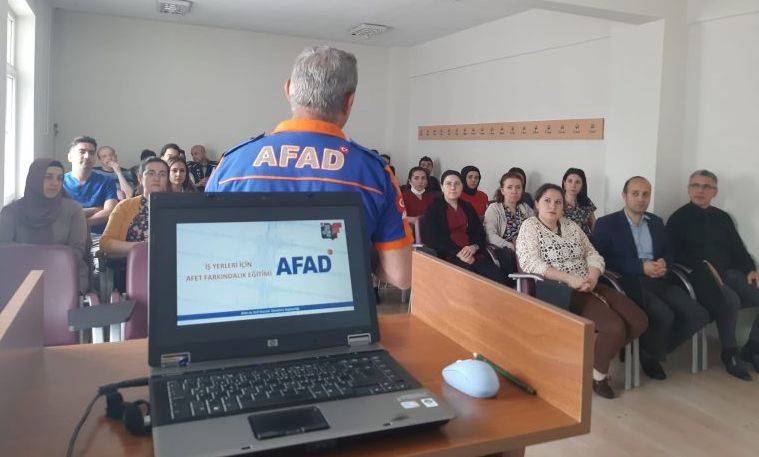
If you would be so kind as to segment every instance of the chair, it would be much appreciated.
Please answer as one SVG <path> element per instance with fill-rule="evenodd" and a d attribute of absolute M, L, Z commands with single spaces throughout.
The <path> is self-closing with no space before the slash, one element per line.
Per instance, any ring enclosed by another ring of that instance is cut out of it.
<path fill-rule="evenodd" d="M 135 305 L 130 320 L 121 324 L 121 333 L 124 339 L 134 339 L 147 337 L 148 333 L 147 323 L 148 317 L 148 276 L 149 242 L 140 242 L 130 249 L 126 259 L 126 292 L 122 295 L 116 292 L 111 295 L 111 303 L 126 300 L 133 301 Z"/>
<path fill-rule="evenodd" d="M 700 370 L 708 370 L 708 351 L 706 331 L 706 326 L 692 336 L 692 363 L 691 370 L 694 374 Z M 670 270 L 686 290 L 693 300 L 698 300 L 689 278 L 692 274 L 693 270 L 681 264 L 675 263 Z M 724 282 L 714 266 L 708 260 L 703 261 L 719 286 L 723 286 Z"/>
<path fill-rule="evenodd" d="M 419 216 L 415 217 L 407 217 L 406 219 L 412 227 L 414 235 L 414 243 L 411 247 L 415 250 L 424 250 L 429 251 L 429 248 L 425 248 L 422 241 L 421 230 L 421 225 L 423 216 Z M 409 303 L 410 298 L 411 289 L 401 290 L 401 303 Z M 377 281 L 377 287 L 388 287 L 387 283 L 383 285 L 381 281 Z"/>
<path fill-rule="evenodd" d="M 12 293 L 31 270 L 44 270 L 43 280 L 44 284 L 43 310 L 44 328 L 44 342 L 46 346 L 75 344 L 83 341 L 85 335 L 69 330 L 68 311 L 83 306 L 97 305 L 101 302 L 95 294 L 89 293 L 83 296 L 79 292 L 79 283 L 76 253 L 71 247 L 60 245 L 9 244 L 0 246 L 0 269 L 3 273 L 2 287 L 0 289 L 0 303 L 4 306 Z M 93 340 L 98 341 L 97 332 L 93 332 Z"/>

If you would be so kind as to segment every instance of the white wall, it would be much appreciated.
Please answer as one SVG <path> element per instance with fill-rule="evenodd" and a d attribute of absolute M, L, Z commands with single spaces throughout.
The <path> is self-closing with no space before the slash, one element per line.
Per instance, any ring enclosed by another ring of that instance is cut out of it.
<path fill-rule="evenodd" d="M 707 16 L 689 26 L 688 80 L 687 85 L 685 150 L 681 176 L 685 177 L 695 169 L 706 168 L 716 173 L 720 180 L 716 205 L 731 213 L 750 252 L 759 261 L 759 214 L 755 198 L 759 193 L 757 175 L 759 168 L 759 59 L 759 5 L 753 2 L 754 12 L 747 11 L 737 15 L 731 8 L 724 11 L 728 16 L 715 16 L 727 2 L 714 2 L 708 5 L 698 2 Z M 681 202 L 687 201 L 684 178 L 681 183 Z M 731 2 L 738 6 L 747 2 Z"/>
<path fill-rule="evenodd" d="M 497 186 L 499 177 L 512 166 L 520 166 L 527 171 L 530 191 L 547 181 L 559 183 L 565 170 L 571 166 L 583 168 L 589 177 L 590 196 L 602 210 L 605 183 L 603 177 L 606 150 L 605 141 L 419 141 L 416 136 L 418 125 L 596 117 L 606 117 L 609 106 L 609 26 L 607 21 L 539 10 L 531 10 L 411 48 L 409 153 L 398 173 L 402 175 L 424 154 L 435 160 L 437 174 L 448 168 L 459 169 L 468 164 L 476 164 L 484 175 L 480 189 L 491 195 Z"/>
<path fill-rule="evenodd" d="M 388 100 L 389 49 L 232 30 L 71 12 L 58 10 L 54 22 L 54 102 L 53 117 L 58 129 L 55 144 L 56 156 L 65 160 L 68 141 L 80 134 L 92 135 L 102 144 L 109 144 L 118 149 L 122 163 L 135 164 L 143 147 L 157 150 L 166 142 L 176 142 L 188 151 L 191 144 L 202 143 L 217 156 L 230 147 L 272 128 L 280 121 L 289 117 L 289 108 L 283 96 L 282 88 L 296 56 L 304 47 L 320 44 L 331 44 L 354 53 L 358 59 L 359 85 L 352 115 L 345 132 L 353 139 L 368 148 L 385 149 Z"/>

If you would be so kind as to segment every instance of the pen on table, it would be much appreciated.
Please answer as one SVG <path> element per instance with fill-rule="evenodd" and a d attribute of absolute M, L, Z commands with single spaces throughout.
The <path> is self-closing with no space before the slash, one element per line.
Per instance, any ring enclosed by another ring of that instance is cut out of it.
<path fill-rule="evenodd" d="M 535 389 L 530 386 L 526 383 L 504 369 L 487 359 L 482 355 L 477 353 L 473 353 L 474 358 L 477 360 L 483 361 L 487 363 L 499 374 L 508 380 L 516 386 L 525 392 L 531 395 L 536 395 Z"/>

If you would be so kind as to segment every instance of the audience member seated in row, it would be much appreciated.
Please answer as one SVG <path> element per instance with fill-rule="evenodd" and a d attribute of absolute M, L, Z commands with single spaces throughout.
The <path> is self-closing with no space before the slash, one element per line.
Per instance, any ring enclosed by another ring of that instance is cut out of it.
<path fill-rule="evenodd" d="M 688 295 L 683 288 L 673 284 L 666 279 L 669 267 L 674 262 L 673 251 L 668 239 L 662 219 L 651 213 L 646 212 L 651 199 L 651 184 L 643 177 L 637 176 L 627 180 L 622 191 L 625 206 L 623 210 L 598 218 L 592 240 L 595 247 L 605 260 L 607 267 L 622 276 L 620 281 L 627 295 L 645 311 L 649 320 L 649 328 L 641 337 L 641 363 L 644 373 L 652 379 L 666 379 L 666 374 L 660 362 L 664 360 L 666 355 L 674 350 L 710 321 L 708 312 Z"/>
<path fill-rule="evenodd" d="M 639 337 L 649 325 L 645 313 L 630 300 L 610 287 L 597 283 L 605 267 L 604 260 L 598 253 L 578 225 L 563 216 L 565 203 L 563 190 L 559 186 L 544 183 L 535 194 L 535 208 L 538 215 L 523 222 L 516 243 L 516 252 L 520 267 L 524 272 L 543 275 L 547 278 L 565 283 L 573 289 L 570 310 L 593 321 L 597 332 L 594 353 L 593 388 L 596 393 L 605 398 L 613 398 L 615 394 L 608 382 L 608 374 L 611 361 L 626 344 Z"/>
<path fill-rule="evenodd" d="M 527 192 L 527 179 L 525 171 L 519 167 L 513 167 L 507 171 L 510 173 L 516 173 L 520 175 L 522 180 L 522 184 L 523 192 L 522 197 L 519 202 L 521 204 L 523 203 L 527 205 L 531 208 L 534 208 L 534 201 L 530 193 Z"/>
<path fill-rule="evenodd" d="M 170 188 L 172 192 L 180 193 L 185 192 L 195 192 L 196 188 L 191 181 L 189 176 L 187 164 L 184 159 L 177 157 L 173 157 L 167 161 L 169 168 L 169 176 Z"/>
<path fill-rule="evenodd" d="M 424 244 L 434 249 L 440 258 L 458 266 L 474 272 L 495 281 L 506 284 L 506 279 L 492 261 L 487 251 L 487 245 L 484 228 L 473 207 L 468 203 L 460 199 L 463 185 L 461 175 L 453 170 L 447 170 L 441 177 L 443 188 L 442 196 L 436 197 L 425 213 L 422 225 L 422 236 Z"/>
<path fill-rule="evenodd" d="M 426 190 L 427 186 L 427 174 L 426 170 L 420 167 L 413 167 L 409 172 L 407 185 L 402 193 L 407 216 L 410 217 L 416 217 L 424 215 L 427 209 L 434 199 L 433 194 Z"/>
<path fill-rule="evenodd" d="M 138 195 L 138 191 L 137 187 L 139 186 L 139 169 L 140 165 L 143 161 L 150 157 L 156 157 L 156 154 L 153 150 L 145 149 L 141 151 L 140 157 L 139 164 L 134 166 L 130 168 L 130 170 L 132 177 L 132 182 L 135 183 L 134 190 L 134 195 Z"/>
<path fill-rule="evenodd" d="M 95 242 L 102 232 L 111 212 L 118 202 L 115 184 L 111 179 L 93 172 L 95 153 L 97 146 L 96 139 L 85 136 L 79 136 L 72 141 L 68 154 L 68 159 L 72 165 L 72 171 L 65 174 L 63 184 L 67 194 L 83 208 L 90 232 L 94 234 Z"/>
<path fill-rule="evenodd" d="M 0 243 L 43 244 L 54 244 L 67 245 L 73 249 L 77 260 L 80 293 L 89 291 L 89 266 L 88 231 L 83 209 L 67 195 L 62 185 L 64 169 L 61 163 L 52 159 L 41 158 L 33 161 L 27 174 L 24 196 L 4 207 L 0 213 Z"/>
<path fill-rule="evenodd" d="M 173 158 L 179 158 L 183 155 L 183 151 L 181 149 L 177 144 L 173 143 L 169 143 L 164 145 L 161 149 L 160 154 L 160 158 L 166 162 Z"/>
<path fill-rule="evenodd" d="M 428 174 L 428 182 L 427 191 L 432 193 L 441 192 L 441 186 L 439 181 L 434 175 L 434 164 L 432 159 L 427 156 L 423 156 L 419 161 L 418 166 L 426 170 Z"/>
<path fill-rule="evenodd" d="M 198 189 L 200 190 L 204 189 L 207 181 L 213 171 L 218 164 L 218 162 L 210 160 L 207 156 L 205 147 L 202 145 L 193 145 L 190 151 L 192 159 L 187 165 L 192 180 Z"/>
<path fill-rule="evenodd" d="M 461 175 L 464 180 L 464 184 L 463 191 L 460 198 L 472 205 L 481 220 L 483 218 L 489 202 L 487 194 L 477 189 L 481 180 L 481 174 L 478 168 L 473 166 L 465 166 L 461 171 Z"/>
<path fill-rule="evenodd" d="M 134 193 L 135 182 L 131 181 L 131 177 L 124 173 L 119 164 L 117 155 L 115 149 L 109 146 L 101 146 L 96 153 L 98 160 L 102 165 L 98 167 L 94 167 L 93 172 L 107 177 L 113 181 L 117 190 L 117 196 L 119 200 L 132 197 Z"/>
<path fill-rule="evenodd" d="M 508 172 L 500 178 L 500 187 L 496 191 L 494 197 L 495 201 L 488 206 L 484 218 L 484 224 L 487 240 L 500 266 L 501 274 L 505 277 L 515 272 L 516 262 L 514 252 L 515 248 L 514 244 L 523 221 L 533 216 L 534 212 L 526 203 L 520 203 L 523 195 L 522 178 L 518 173 Z"/>
<path fill-rule="evenodd" d="M 565 213 L 565 217 L 579 225 L 587 237 L 591 236 L 595 223 L 595 206 L 588 196 L 587 181 L 584 171 L 577 168 L 569 168 L 565 173 L 562 182 L 562 187 L 565 193 L 566 202 Z"/>
<path fill-rule="evenodd" d="M 143 190 L 142 195 L 126 199 L 118 204 L 111 215 L 100 242 L 100 249 L 110 256 L 126 256 L 131 248 L 137 243 L 148 240 L 149 219 L 148 202 L 149 197 L 152 192 L 166 192 L 168 188 L 168 182 L 169 166 L 159 158 L 153 157 L 145 160 L 140 167 L 140 182 Z"/>
<path fill-rule="evenodd" d="M 396 175 L 395 167 L 391 165 L 391 159 L 390 155 L 386 154 L 379 154 L 379 152 L 378 151 L 373 149 L 372 151 L 378 154 L 382 158 L 385 163 L 385 164 L 391 171 L 393 175 Z"/>
<path fill-rule="evenodd" d="M 673 213 L 666 224 L 675 249 L 675 260 L 693 270 L 693 285 L 700 303 L 706 307 L 716 322 L 722 347 L 721 358 L 728 372 L 741 379 L 750 380 L 750 375 L 741 360 L 752 363 L 755 370 L 759 371 L 759 316 L 754 320 L 748 341 L 739 354 L 736 336 L 737 315 L 741 307 L 759 307 L 759 274 L 754 260 L 747 250 L 729 214 L 710 204 L 718 192 L 718 181 L 716 175 L 707 170 L 698 170 L 690 176 L 688 188 L 690 202 Z M 704 261 L 708 261 L 720 279 L 716 280 L 709 267 Z"/>

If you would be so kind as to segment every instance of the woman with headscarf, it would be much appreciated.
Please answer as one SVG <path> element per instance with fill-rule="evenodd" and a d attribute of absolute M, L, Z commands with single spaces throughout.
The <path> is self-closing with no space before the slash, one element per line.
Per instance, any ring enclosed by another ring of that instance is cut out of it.
<path fill-rule="evenodd" d="M 64 169 L 61 163 L 52 159 L 39 158 L 32 162 L 27 175 L 24 196 L 4 207 L 0 213 L 0 243 L 47 244 L 67 245 L 75 251 L 78 267 L 80 292 L 85 293 L 89 288 L 89 257 L 88 253 L 89 233 L 82 207 L 67 195 L 62 185 Z"/>
<path fill-rule="evenodd" d="M 461 194 L 460 199 L 472 205 L 481 221 L 483 219 L 489 202 L 487 195 L 484 192 L 477 190 L 481 179 L 481 174 L 478 168 L 474 166 L 466 166 L 462 169 L 460 174 L 464 182 L 463 190 Z"/>

